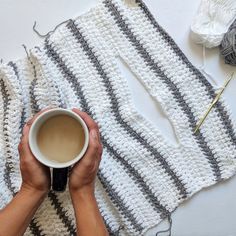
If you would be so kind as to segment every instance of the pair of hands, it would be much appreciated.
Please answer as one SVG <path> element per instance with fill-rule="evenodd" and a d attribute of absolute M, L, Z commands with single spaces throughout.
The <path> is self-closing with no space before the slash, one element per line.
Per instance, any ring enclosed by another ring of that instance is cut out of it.
<path fill-rule="evenodd" d="M 30 128 L 35 119 L 41 113 L 39 113 L 24 126 L 22 139 L 19 145 L 20 161 L 20 165 L 22 177 L 22 184 L 21 189 L 8 204 L 4 208 L 0 210 L 0 235 L 17 236 L 23 235 L 35 213 L 50 189 L 51 183 L 50 172 L 49 168 L 38 162 L 31 152 L 28 141 Z M 94 187 L 95 179 L 101 158 L 102 152 L 102 147 L 97 124 L 85 113 L 80 111 L 77 109 L 73 109 L 74 112 L 81 116 L 89 128 L 89 146 L 84 156 L 72 169 L 69 179 L 69 187 L 76 220 L 77 235 L 84 236 L 92 236 L 96 235 L 101 236 L 109 236 L 107 230 L 97 204 L 94 192 Z"/>
<path fill-rule="evenodd" d="M 101 159 L 102 153 L 102 146 L 99 133 L 98 126 L 86 113 L 74 108 L 73 112 L 77 113 L 83 119 L 87 125 L 89 129 L 89 145 L 87 150 L 85 154 L 81 160 L 72 168 L 69 178 L 69 188 L 71 193 L 80 191 L 94 194 L 94 185 L 96 176 Z M 22 178 L 22 184 L 21 189 L 25 191 L 35 191 L 42 195 L 46 195 L 50 189 L 51 184 L 50 169 L 39 162 L 33 155 L 30 149 L 28 139 L 29 141 L 29 131 L 32 124 L 39 114 L 45 111 L 42 111 L 35 116 L 35 117 L 28 121 L 24 127 L 22 136 L 21 141 L 18 148 L 20 156 L 20 166 Z"/>

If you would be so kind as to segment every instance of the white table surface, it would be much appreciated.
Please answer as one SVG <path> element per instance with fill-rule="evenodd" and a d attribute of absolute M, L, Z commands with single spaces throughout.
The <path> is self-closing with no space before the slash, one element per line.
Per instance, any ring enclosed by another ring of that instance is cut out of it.
<path fill-rule="evenodd" d="M 0 0 L 0 58 L 7 61 L 21 57 L 26 55 L 21 45 L 24 43 L 29 48 L 38 44 L 41 40 L 33 32 L 31 28 L 35 19 L 38 23 L 38 29 L 43 33 L 49 31 L 57 24 L 67 19 L 80 14 L 96 4 L 96 0 L 42 0 L 38 1 L 34 0 Z M 230 180 L 202 191 L 196 195 L 190 200 L 181 205 L 173 214 L 173 219 L 172 236 L 236 236 L 236 176 Z M 144 0 L 159 22 L 175 40 L 194 65 L 201 66 L 202 62 L 202 50 L 201 46 L 195 45 L 189 37 L 189 28 L 193 17 L 201 0 Z M 126 75 L 131 90 L 133 95 L 133 100 L 138 110 L 141 112 L 166 134 L 170 139 L 174 140 L 171 128 L 165 117 L 161 114 L 157 104 L 153 103 L 140 84 L 127 70 L 122 67 L 121 69 Z M 206 50 L 206 70 L 213 75 L 216 81 L 221 85 L 229 72 L 236 69 L 225 65 L 219 57 L 218 49 Z M 224 94 L 227 100 L 230 105 L 236 121 L 236 78 L 231 84 Z M 155 235 L 155 231 L 166 228 L 165 222 L 146 234 L 150 236 Z"/>

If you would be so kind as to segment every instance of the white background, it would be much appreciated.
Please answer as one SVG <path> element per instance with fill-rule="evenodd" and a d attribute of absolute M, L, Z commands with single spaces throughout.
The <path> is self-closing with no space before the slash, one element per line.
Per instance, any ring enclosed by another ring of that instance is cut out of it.
<path fill-rule="evenodd" d="M 6 62 L 26 55 L 21 45 L 24 44 L 29 48 L 38 44 L 41 40 L 32 32 L 32 26 L 35 20 L 38 22 L 38 30 L 43 33 L 51 30 L 54 26 L 62 21 L 80 14 L 96 4 L 96 0 L 19 0 L 0 0 L 0 57 Z M 180 206 L 173 214 L 173 223 L 172 236 L 236 236 L 236 176 L 230 180 L 196 194 L 193 198 Z M 200 0 L 144 0 L 158 21 L 175 40 L 194 65 L 201 66 L 202 62 L 202 50 L 201 46 L 195 45 L 189 37 L 189 28 L 194 15 L 200 3 Z M 165 133 L 169 138 L 174 139 L 172 135 L 172 131 L 168 122 L 158 109 L 158 104 L 155 104 L 145 92 L 139 83 L 127 70 L 122 67 L 122 70 L 126 75 L 131 90 L 133 95 L 133 100 L 138 110 L 141 112 Z M 236 69 L 225 65 L 220 58 L 218 49 L 206 51 L 206 70 L 213 75 L 215 80 L 221 85 L 225 79 L 227 74 Z M 230 105 L 236 121 L 236 78 L 230 85 L 224 94 L 227 100 Z M 155 235 L 156 231 L 166 227 L 162 224 L 148 233 L 149 236 Z M 166 234 L 159 234 L 162 236 Z"/>

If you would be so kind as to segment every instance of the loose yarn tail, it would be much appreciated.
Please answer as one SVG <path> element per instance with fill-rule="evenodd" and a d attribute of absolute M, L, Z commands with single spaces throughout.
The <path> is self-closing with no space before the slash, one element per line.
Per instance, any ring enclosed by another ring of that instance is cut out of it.
<path fill-rule="evenodd" d="M 26 46 L 27 45 L 22 44 L 23 47 L 27 56 L 27 58 L 29 62 L 32 66 L 33 72 L 34 74 L 34 78 L 38 77 L 37 76 L 37 74 L 35 66 L 31 58 L 28 50 Z"/>
<path fill-rule="evenodd" d="M 157 232 L 156 235 L 157 236 L 163 233 L 167 233 L 165 232 L 169 233 L 168 236 L 170 236 L 173 234 L 171 233 L 172 227 L 172 220 L 171 215 L 168 215 L 167 219 L 168 219 L 169 226 L 168 229 L 160 231 Z"/>
<path fill-rule="evenodd" d="M 71 21 L 71 19 L 67 19 L 69 20 L 66 20 L 62 22 L 57 25 L 56 25 L 54 29 L 45 34 L 40 33 L 36 28 L 37 22 L 35 21 L 33 26 L 33 30 L 38 36 L 42 38 L 46 38 L 56 31 L 57 28 L 63 24 L 67 23 L 67 22 Z"/>
<path fill-rule="evenodd" d="M 212 75 L 208 72 L 206 70 L 206 49 L 205 45 L 202 45 L 202 64 L 199 68 L 202 73 L 214 83 L 215 87 L 219 85 L 218 84 L 216 80 L 217 79 L 214 79 L 213 75 Z M 218 86 L 217 89 L 219 89 Z"/>

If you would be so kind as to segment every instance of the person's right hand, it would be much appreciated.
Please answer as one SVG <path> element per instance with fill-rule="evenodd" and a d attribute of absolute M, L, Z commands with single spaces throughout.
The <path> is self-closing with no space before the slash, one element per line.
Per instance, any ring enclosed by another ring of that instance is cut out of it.
<path fill-rule="evenodd" d="M 30 120 L 26 123 L 23 129 L 23 134 L 21 140 L 19 144 L 18 149 L 20 156 L 20 166 L 22 178 L 22 183 L 21 190 L 30 190 L 37 191 L 41 194 L 46 195 L 50 188 L 51 182 L 50 173 L 50 169 L 44 165 L 39 162 L 34 156 L 31 151 L 29 145 L 29 132 L 32 124 L 39 115 L 44 112 L 48 110 L 49 109 L 46 109 L 41 111 L 37 114 Z"/>
<path fill-rule="evenodd" d="M 85 122 L 87 124 L 89 131 L 89 145 L 87 150 L 85 154 L 81 160 L 72 168 L 69 179 L 69 188 L 71 192 L 78 191 L 88 191 L 92 193 L 94 192 L 94 185 L 96 176 L 101 159 L 102 153 L 102 146 L 99 133 L 98 126 L 92 119 L 89 115 L 86 114 L 86 113 L 74 108 L 73 112 L 77 113 Z"/>

